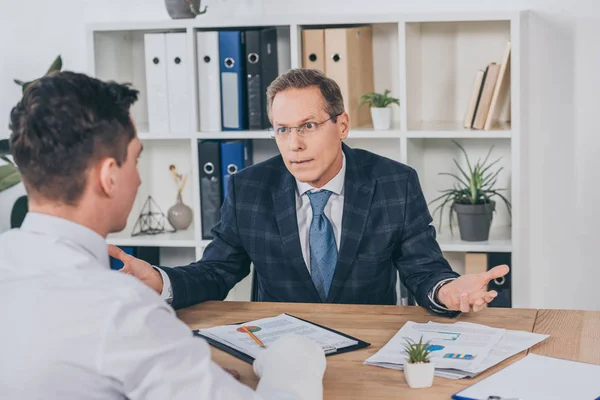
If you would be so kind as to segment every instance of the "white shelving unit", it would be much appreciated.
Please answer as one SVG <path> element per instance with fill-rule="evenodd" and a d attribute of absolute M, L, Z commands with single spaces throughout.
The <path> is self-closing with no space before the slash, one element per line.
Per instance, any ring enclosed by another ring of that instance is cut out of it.
<path fill-rule="evenodd" d="M 513 282 L 527 278 L 525 258 L 526 235 L 522 235 L 521 216 L 527 213 L 525 197 L 527 181 L 523 168 L 521 101 L 521 37 L 526 18 L 524 12 L 435 13 L 337 15 L 271 16 L 236 19 L 199 18 L 192 20 L 175 20 L 92 24 L 87 27 L 89 73 L 100 78 L 132 83 L 142 93 L 132 112 L 145 148 L 140 164 L 143 182 L 126 230 L 109 238 L 113 244 L 195 249 L 187 253 L 190 261 L 200 258 L 207 241 L 201 239 L 197 139 L 252 139 L 254 144 L 254 161 L 259 162 L 277 154 L 276 144 L 266 131 L 188 132 L 148 132 L 143 33 L 154 32 L 186 32 L 188 36 L 188 56 L 196 58 L 196 31 L 213 29 L 275 26 L 288 33 L 282 36 L 289 42 L 291 68 L 301 67 L 301 28 L 316 26 L 332 27 L 353 24 L 369 24 L 373 26 L 374 84 L 376 91 L 391 90 L 393 95 L 400 98 L 400 106 L 393 110 L 393 129 L 386 131 L 376 131 L 369 127 L 354 128 L 346 141 L 349 146 L 363 148 L 412 166 L 417 170 L 423 190 L 428 201 L 453 183 L 450 177 L 440 176 L 439 172 L 457 172 L 453 159 L 464 165 L 462 156 L 452 140 L 460 141 L 473 160 L 485 156 L 490 146 L 495 146 L 491 157 L 502 157 L 498 187 L 505 188 L 512 203 L 512 219 L 502 202 L 498 202 L 489 242 L 476 243 L 460 241 L 457 224 L 451 237 L 445 214 L 442 226 L 438 226 L 438 214 L 433 217 L 441 232 L 438 237 L 442 251 L 455 253 L 472 252 L 512 252 Z M 492 131 L 464 130 L 462 124 L 476 71 L 493 61 L 501 62 L 507 41 L 511 41 L 510 113 L 506 109 L 501 116 L 502 124 Z M 175 200 L 175 185 L 168 171 L 169 164 L 175 164 L 179 170 L 190 174 L 182 200 L 194 209 L 194 223 L 187 231 L 149 237 L 130 238 L 131 229 L 147 196 L 152 195 L 165 214 Z M 189 72 L 188 81 L 195 89 L 192 104 L 194 119 L 198 127 L 198 79 L 194 68 Z M 513 285 L 513 301 L 521 295 L 515 290 L 528 287 L 518 283 Z"/>

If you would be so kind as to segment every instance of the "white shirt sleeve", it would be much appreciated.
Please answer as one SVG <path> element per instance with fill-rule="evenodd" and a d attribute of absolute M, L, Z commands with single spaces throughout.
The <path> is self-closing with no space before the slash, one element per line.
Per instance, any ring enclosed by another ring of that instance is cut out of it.
<path fill-rule="evenodd" d="M 169 276 L 160 268 L 153 266 L 156 270 L 158 270 L 161 275 L 163 282 L 163 288 L 160 297 L 169 304 L 171 304 L 173 299 L 172 290 L 172 288 Z"/>
<path fill-rule="evenodd" d="M 172 308 L 148 289 L 148 293 L 134 293 L 118 305 L 108 320 L 103 341 L 97 359 L 99 373 L 116 381 L 122 388 L 122 393 L 129 399 L 162 400 L 166 399 L 177 400 L 221 400 L 293 399 L 298 400 L 311 399 L 316 387 L 322 393 L 322 374 L 314 374 L 315 366 L 322 362 L 319 358 L 303 356 L 300 351 L 306 352 L 306 348 L 293 343 L 276 352 L 265 351 L 271 355 L 261 362 L 264 387 L 257 392 L 238 381 L 211 360 L 210 348 L 204 339 L 193 336 L 189 327 L 177 318 Z M 307 361 L 307 376 L 295 376 L 285 372 L 278 374 L 276 382 L 268 377 L 288 363 L 295 363 L 296 356 Z M 303 382 L 309 389 L 298 387 L 298 381 Z"/>

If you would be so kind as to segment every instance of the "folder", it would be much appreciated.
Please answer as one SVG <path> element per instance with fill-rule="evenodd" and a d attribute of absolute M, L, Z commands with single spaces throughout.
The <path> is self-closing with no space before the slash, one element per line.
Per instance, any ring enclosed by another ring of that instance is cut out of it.
<path fill-rule="evenodd" d="M 221 105 L 220 82 L 219 57 L 219 39 L 217 31 L 201 31 L 197 33 L 197 44 L 198 78 L 200 130 L 204 132 L 213 132 L 221 130 Z"/>
<path fill-rule="evenodd" d="M 228 181 L 230 176 L 240 171 L 252 163 L 252 140 L 237 140 L 235 141 L 227 141 L 221 142 L 221 171 L 223 186 L 223 200 L 226 197 Z"/>
<path fill-rule="evenodd" d="M 142 246 L 138 247 L 130 246 L 117 246 L 127 254 L 137 258 L 145 261 L 152 265 L 156 266 L 160 264 L 160 247 L 150 247 Z M 116 270 L 120 270 L 124 266 L 123 262 L 115 258 L 110 257 L 110 265 L 111 269 Z"/>
<path fill-rule="evenodd" d="M 303 68 L 318 69 L 324 73 L 326 72 L 325 57 L 325 33 L 323 29 L 302 29 L 302 64 Z"/>
<path fill-rule="evenodd" d="M 290 31 L 284 27 L 277 27 L 277 45 L 278 67 L 278 75 L 282 74 L 286 72 L 291 69 L 291 44 Z"/>
<path fill-rule="evenodd" d="M 213 239 L 211 230 L 220 221 L 220 211 L 223 199 L 222 194 L 222 181 L 221 174 L 219 169 L 221 164 L 220 142 L 216 140 L 199 140 L 198 145 L 199 175 L 200 185 L 200 199 L 202 239 L 207 240 Z"/>
<path fill-rule="evenodd" d="M 247 115 L 246 82 L 245 78 L 244 47 L 244 31 L 219 31 L 220 84 L 221 90 L 221 105 L 222 127 L 223 131 L 240 130 L 246 130 L 248 126 Z"/>
<path fill-rule="evenodd" d="M 151 132 L 169 132 L 169 110 L 167 78 L 166 35 L 161 33 L 150 33 L 144 35 L 145 62 L 146 82 L 146 89 L 149 131 Z"/>
<path fill-rule="evenodd" d="M 326 75 L 335 81 L 340 87 L 344 101 L 344 107 L 350 118 L 350 126 L 354 128 L 371 124 L 371 115 L 368 107 L 359 107 L 363 93 L 374 92 L 373 61 L 372 30 L 370 26 L 347 28 L 331 28 L 325 30 L 325 67 Z"/>
<path fill-rule="evenodd" d="M 268 118 L 266 104 L 266 93 L 268 86 L 278 77 L 278 49 L 277 28 L 268 28 L 260 30 L 253 30 L 245 32 L 246 67 L 249 129 L 258 130 L 267 129 L 270 125 Z"/>
<path fill-rule="evenodd" d="M 287 315 L 315 326 L 315 327 L 324 329 L 347 338 L 359 342 L 355 345 L 338 349 L 334 348 L 329 349 L 325 353 L 326 356 L 330 356 L 363 349 L 369 347 L 371 344 L 341 332 L 335 330 L 286 313 L 285 315 Z M 198 330 L 192 330 L 193 334 L 206 340 L 209 344 L 234 356 L 250 364 L 254 362 L 255 358 L 241 351 L 227 345 L 206 335 L 204 335 Z"/>
<path fill-rule="evenodd" d="M 531 400 L 564 399 L 600 399 L 600 387 L 596 381 L 600 373 L 600 365 L 591 364 L 534 354 L 529 354 L 523 358 L 493 374 L 452 395 L 452 399 L 459 400 L 500 399 L 512 399 L 517 398 Z"/>
<path fill-rule="evenodd" d="M 169 120 L 170 132 L 185 133 L 190 133 L 192 130 L 192 115 L 190 86 L 187 79 L 190 62 L 187 56 L 187 33 L 184 32 L 180 33 L 166 33 L 167 74 L 168 101 L 169 107 Z"/>

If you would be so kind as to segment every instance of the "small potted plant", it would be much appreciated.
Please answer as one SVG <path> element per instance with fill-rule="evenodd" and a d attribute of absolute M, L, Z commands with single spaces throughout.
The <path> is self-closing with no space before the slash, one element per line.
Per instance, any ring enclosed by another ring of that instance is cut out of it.
<path fill-rule="evenodd" d="M 429 356 L 430 352 L 429 347 L 429 342 L 423 343 L 423 339 L 422 336 L 417 344 L 412 339 L 408 338 L 405 339 L 407 343 L 405 347 L 406 356 L 404 366 L 404 374 L 406 382 L 410 388 L 424 388 L 432 386 L 434 377 L 435 368 L 434 363 L 430 361 Z"/>
<path fill-rule="evenodd" d="M 434 209 L 433 214 L 439 211 L 440 215 L 440 231 L 444 207 L 449 205 L 449 224 L 452 233 L 453 211 L 457 213 L 460 235 L 463 241 L 484 241 L 488 240 L 496 202 L 491 198 L 498 197 L 503 200 L 510 215 L 511 211 L 511 202 L 500 192 L 507 189 L 496 189 L 497 177 L 504 167 L 492 171 L 492 167 L 502 158 L 488 164 L 489 157 L 494 147 L 492 146 L 483 162 L 479 161 L 472 165 L 464 148 L 458 142 L 454 141 L 464 155 L 467 163 L 468 171 L 462 169 L 455 159 L 454 162 L 460 172 L 460 176 L 453 173 L 444 172 L 439 174 L 453 177 L 456 181 L 451 189 L 441 190 L 442 195 L 430 202 L 430 204 L 440 201 L 442 202 Z"/>
<path fill-rule="evenodd" d="M 391 126 L 391 109 L 389 106 L 393 104 L 399 105 L 399 99 L 390 96 L 390 90 L 386 89 L 383 93 L 377 93 L 373 92 L 362 94 L 360 107 L 369 103 L 374 129 L 379 130 L 388 130 Z"/>

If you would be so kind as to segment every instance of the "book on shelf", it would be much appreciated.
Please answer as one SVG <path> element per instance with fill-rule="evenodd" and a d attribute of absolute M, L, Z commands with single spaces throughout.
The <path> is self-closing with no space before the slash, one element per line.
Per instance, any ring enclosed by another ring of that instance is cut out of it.
<path fill-rule="evenodd" d="M 508 43 L 501 63 L 491 62 L 483 69 L 479 69 L 476 73 L 463 123 L 464 128 L 482 130 L 489 130 L 494 128 L 497 124 L 499 120 L 500 114 L 504 108 L 510 107 L 509 95 L 510 89 L 510 60 L 511 42 Z"/>

